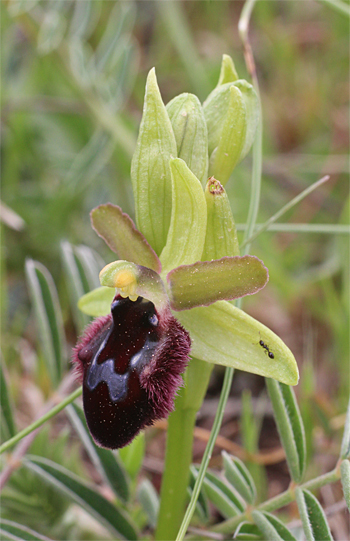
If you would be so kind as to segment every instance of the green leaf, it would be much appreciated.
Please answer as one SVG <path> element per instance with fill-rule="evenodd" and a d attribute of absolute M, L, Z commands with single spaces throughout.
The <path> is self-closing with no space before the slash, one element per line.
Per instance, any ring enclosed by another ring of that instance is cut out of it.
<path fill-rule="evenodd" d="M 347 504 L 349 510 L 350 512 L 350 463 L 348 459 L 344 459 L 346 460 L 343 460 L 340 467 L 341 475 L 341 479 L 344 496 L 344 498 Z"/>
<path fill-rule="evenodd" d="M 108 500 L 101 495 L 94 486 L 90 486 L 83 480 L 65 468 L 47 459 L 31 455 L 27 455 L 23 462 L 25 466 L 40 476 L 45 482 L 49 483 L 62 492 L 92 515 L 114 535 L 127 540 L 137 540 L 137 534 L 134 526 L 129 518 Z"/>
<path fill-rule="evenodd" d="M 262 535 L 258 527 L 254 524 L 247 522 L 242 522 L 238 527 L 235 532 L 233 539 L 240 541 L 266 541 L 266 539 L 263 539 Z"/>
<path fill-rule="evenodd" d="M 225 118 L 222 125 L 222 130 L 218 144 L 210 156 L 209 169 L 209 175 L 214 176 L 224 185 L 228 180 L 234 168 L 240 160 L 245 143 L 247 124 L 247 116 L 245 104 L 241 91 L 235 85 L 231 85 L 229 89 L 230 94 L 228 106 Z"/>
<path fill-rule="evenodd" d="M 159 273 L 161 269 L 161 265 L 158 257 L 145 238 L 136 228 L 134 223 L 128 215 L 122 212 L 120 207 L 109 203 L 99 206 L 92 210 L 90 215 L 93 228 L 96 232 L 106 243 L 112 251 L 118 254 L 119 258 L 150 268 Z"/>
<path fill-rule="evenodd" d="M 350 399 L 349 401 L 346 416 L 344 430 L 341 447 L 341 452 L 340 454 L 341 458 L 345 459 L 346 458 L 350 458 Z"/>
<path fill-rule="evenodd" d="M 272 541 L 296 541 L 296 538 L 292 534 L 280 520 L 273 515 L 267 512 L 253 511 L 252 516 L 256 524 L 264 535 L 267 540 Z"/>
<path fill-rule="evenodd" d="M 293 481 L 299 483 L 302 479 L 304 473 L 306 462 L 306 445 L 304 427 L 294 392 L 289 386 L 267 378 L 266 383 L 272 404 L 275 418 L 278 430 L 286 455 L 287 462 Z"/>
<path fill-rule="evenodd" d="M 184 265 L 174 269 L 167 276 L 170 292 L 170 302 L 173 310 L 184 310 L 198 306 L 206 306 L 220 300 L 229 300 L 256 293 L 264 287 L 268 280 L 268 271 L 261 261 L 254 256 L 224 257 L 218 260 L 199 262 L 189 265 Z"/>
<path fill-rule="evenodd" d="M 220 301 L 208 307 L 200 307 L 187 311 L 177 312 L 176 317 L 190 333 L 192 341 L 191 354 L 197 358 L 208 362 L 236 368 L 276 379 L 290 385 L 296 385 L 298 381 L 298 369 L 294 357 L 282 340 L 269 329 L 251 317 L 243 311 L 224 301 Z M 274 354 L 274 359 L 270 359 L 258 342 L 262 339 Z"/>
<path fill-rule="evenodd" d="M 227 484 L 216 476 L 213 472 L 207 471 L 203 483 L 204 491 L 207 497 L 226 519 L 235 516 L 244 511 L 244 507 L 243 503 L 238 496 L 237 496 L 228 483 Z M 194 476 L 199 473 L 194 467 L 193 472 Z"/>
<path fill-rule="evenodd" d="M 160 256 L 164 274 L 171 269 L 180 265 L 185 265 L 200 260 L 202 254 L 205 239 L 207 214 L 205 198 L 202 187 L 199 181 L 187 166 L 183 160 L 177 158 L 170 161 L 170 165 L 173 191 L 172 204 L 171 221 L 166 244 Z"/>
<path fill-rule="evenodd" d="M 333 541 L 333 539 L 325 515 L 319 502 L 312 493 L 305 489 L 296 488 L 296 499 L 306 538 L 307 541 Z"/>
<path fill-rule="evenodd" d="M 88 429 L 83 409 L 74 403 L 66 410 L 74 427 L 83 443 L 93 463 L 106 483 L 110 485 L 112 489 L 121 500 L 125 502 L 129 499 L 129 488 L 126 473 L 120 461 L 117 453 L 97 446 L 93 440 Z"/>
<path fill-rule="evenodd" d="M 142 465 L 145 453 L 145 438 L 144 433 L 140 433 L 139 435 L 134 438 L 130 444 L 124 447 L 119 450 L 119 455 L 129 475 L 132 479 L 136 478 Z"/>
<path fill-rule="evenodd" d="M 103 316 L 109 314 L 111 310 L 111 304 L 115 295 L 115 290 L 109 287 L 102 286 L 82 296 L 79 300 L 78 304 L 78 308 L 85 314 L 95 317 Z"/>
<path fill-rule="evenodd" d="M 177 156 L 185 161 L 188 167 L 201 182 L 206 182 L 208 174 L 208 145 L 207 128 L 202 107 L 198 97 L 192 94 L 183 93 L 169 102 L 166 107 L 173 129 L 177 146 Z"/>
<path fill-rule="evenodd" d="M 24 540 L 27 541 L 50 541 L 50 539 L 21 524 L 6 519 L 0 518 L 0 536 L 3 541 L 12 540 L 16 541 L 20 541 Z"/>
<path fill-rule="evenodd" d="M 61 309 L 59 303 L 57 292 L 51 275 L 43 265 L 27 258 L 25 267 L 28 285 L 35 312 L 40 342 L 48 372 L 54 385 L 58 384 L 60 380 L 65 349 L 65 341 Z"/>
<path fill-rule="evenodd" d="M 13 407 L 10 395 L 8 389 L 6 374 L 6 368 L 1 357 L 0 370 L 0 405 L 2 425 L 2 429 L 6 430 L 5 434 L 7 439 L 13 437 L 16 433 L 16 429 L 13 417 Z"/>
<path fill-rule="evenodd" d="M 210 261 L 214 259 L 220 259 L 226 256 L 236 256 L 240 254 L 235 223 L 232 214 L 229 200 L 225 190 L 221 183 L 212 176 L 207 183 L 205 191 L 205 195 L 207 206 L 207 226 L 205 242 L 202 258 L 203 261 Z"/>
<path fill-rule="evenodd" d="M 148 518 L 148 523 L 152 528 L 156 528 L 159 509 L 159 500 L 158 495 L 152 483 L 147 479 L 143 479 L 139 486 L 137 491 L 137 495 L 138 499 Z"/>
<path fill-rule="evenodd" d="M 67 280 L 67 284 L 69 295 L 69 299 L 75 324 L 80 333 L 89 322 L 91 320 L 78 309 L 78 302 L 81 297 L 95 288 L 99 286 L 99 272 L 103 265 L 102 259 L 101 262 L 89 247 L 83 246 L 76 247 L 65 241 L 61 243 L 61 251 L 64 270 Z"/>
<path fill-rule="evenodd" d="M 217 86 L 218 86 L 238 80 L 238 76 L 232 59 L 229 55 L 225 54 L 223 54 L 221 67 L 219 79 Z"/>
<path fill-rule="evenodd" d="M 176 143 L 171 124 L 160 94 L 154 68 L 149 73 L 147 80 L 144 107 L 137 145 L 132 161 L 131 170 L 131 176 L 135 201 L 136 221 L 138 228 L 159 256 L 165 245 L 170 224 L 172 200 L 172 187 L 169 160 L 177 155 Z"/>
<path fill-rule="evenodd" d="M 250 473 L 242 461 L 236 457 L 231 456 L 223 450 L 222 454 L 224 467 L 224 473 L 227 480 L 237 491 L 246 502 L 252 505 L 256 498 L 256 488 Z"/>

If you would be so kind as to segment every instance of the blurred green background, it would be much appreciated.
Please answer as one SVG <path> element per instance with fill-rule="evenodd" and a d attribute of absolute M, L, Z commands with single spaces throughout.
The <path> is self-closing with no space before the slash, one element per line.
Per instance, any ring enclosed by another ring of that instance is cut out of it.
<path fill-rule="evenodd" d="M 239 76 L 249 80 L 237 27 L 243 1 L 187 1 L 183 2 L 125 1 L 21 0 L 1 3 L 2 72 L 1 115 L 2 189 L 2 353 L 6 362 L 20 428 L 31 420 L 26 403 L 38 404 L 49 389 L 39 368 L 41 353 L 37 349 L 32 311 L 23 271 L 26 257 L 40 261 L 49 269 L 58 288 L 69 346 L 74 344 L 77 333 L 73 320 L 60 252 L 61 241 L 90 246 L 108 263 L 115 258 L 90 227 L 89 211 L 98 204 L 109 201 L 121 206 L 124 211 L 134 216 L 130 177 L 130 163 L 141 117 L 146 74 L 154 65 L 165 104 L 180 92 L 193 92 L 203 101 L 216 84 L 223 52 L 233 57 Z M 260 0 L 254 8 L 249 35 L 257 68 L 263 112 L 263 176 L 259 223 L 264 221 L 311 183 L 328 173 L 332 179 L 283 218 L 286 223 L 346 224 L 349 220 L 348 170 L 349 22 L 346 16 L 318 1 Z M 301 371 L 301 382 L 296 390 L 304 418 L 310 457 L 326 450 L 332 463 L 332 448 L 337 451 L 349 390 L 349 236 L 288 231 L 263 233 L 253 244 L 252 253 L 263 259 L 270 272 L 270 283 L 261 293 L 246 300 L 244 308 L 280 335 L 295 354 Z M 227 187 L 236 223 L 245 224 L 250 195 L 251 153 L 235 170 Z M 239 395 L 243 387 L 250 387 L 254 396 L 262 390 L 261 378 L 243 374 L 234 380 L 233 395 Z M 215 396 L 222 373 L 219 369 L 209 391 Z"/>

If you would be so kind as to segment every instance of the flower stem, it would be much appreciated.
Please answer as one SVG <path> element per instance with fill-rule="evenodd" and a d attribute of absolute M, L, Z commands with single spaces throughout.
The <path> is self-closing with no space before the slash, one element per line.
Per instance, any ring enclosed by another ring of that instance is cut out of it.
<path fill-rule="evenodd" d="M 1 454 L 8 449 L 17 443 L 26 436 L 35 430 L 57 414 L 61 411 L 68 405 L 81 395 L 83 389 L 80 387 L 41 417 L 11 438 L 5 442 L 0 446 L 0 454 Z"/>
<path fill-rule="evenodd" d="M 192 459 L 193 430 L 196 416 L 196 409 L 182 409 L 180 404 L 176 404 L 176 409 L 169 417 L 168 422 L 167 443 L 165 461 L 165 465 L 162 482 L 159 516 L 155 539 L 161 541 L 165 540 L 169 541 L 175 539 L 178 530 L 183 516 L 186 502 L 188 482 L 189 480 L 189 469 Z M 181 403 L 181 397 L 176 401 Z"/>

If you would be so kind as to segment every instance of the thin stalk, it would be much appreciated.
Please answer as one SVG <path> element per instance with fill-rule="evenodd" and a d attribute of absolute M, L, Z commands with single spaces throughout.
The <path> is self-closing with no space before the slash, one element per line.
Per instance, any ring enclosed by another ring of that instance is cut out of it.
<path fill-rule="evenodd" d="M 269 500 L 268 500 L 257 506 L 249 509 L 249 515 L 253 510 L 273 512 L 290 503 L 295 500 L 295 490 L 298 486 L 303 489 L 316 490 L 328 484 L 338 481 L 340 478 L 340 468 L 338 463 L 335 469 L 329 472 L 304 483 L 299 485 L 295 484 L 279 495 Z M 213 531 L 228 534 L 234 532 L 240 523 L 246 520 L 249 520 L 248 513 L 245 512 L 223 522 L 213 528 Z"/>
<path fill-rule="evenodd" d="M 28 435 L 65 408 L 68 405 L 73 402 L 76 398 L 80 396 L 82 392 L 82 388 L 80 387 L 41 417 L 11 438 L 5 442 L 0 446 L 0 454 L 1 454 L 24 438 L 24 437 Z"/>
<path fill-rule="evenodd" d="M 259 231 L 259 235 L 263 231 L 295 233 L 301 233 L 332 234 L 341 235 L 345 234 L 350 235 L 350 225 L 334 224 L 325 224 L 291 223 L 286 223 L 268 224 L 266 227 L 267 221 L 263 224 L 256 224 L 256 228 L 255 231 Z M 237 231 L 245 231 L 247 228 L 246 224 L 236 224 Z"/>
<path fill-rule="evenodd" d="M 309 194 L 327 181 L 331 178 L 327 175 L 326 175 L 310 186 L 304 190 L 294 198 L 285 205 L 276 213 L 270 218 L 259 228 L 253 233 L 249 231 L 249 237 L 245 240 L 243 242 L 241 246 L 249 246 L 255 238 L 263 232 L 267 230 L 269 226 L 278 220 L 278 219 L 302 200 Z"/>
<path fill-rule="evenodd" d="M 167 441 L 164 472 L 162 482 L 160 505 L 158 522 L 155 537 L 155 539 L 161 541 L 174 539 L 181 523 L 185 508 L 189 478 L 189 470 L 192 459 L 193 431 L 196 417 L 196 409 L 182 409 L 179 403 L 175 410 L 170 416 L 168 422 Z"/>

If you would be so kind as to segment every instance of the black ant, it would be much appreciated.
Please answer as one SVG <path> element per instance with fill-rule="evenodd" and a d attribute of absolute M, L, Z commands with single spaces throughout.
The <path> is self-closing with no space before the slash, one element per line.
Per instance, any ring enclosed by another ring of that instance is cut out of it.
<path fill-rule="evenodd" d="M 260 340 L 259 343 L 268 353 L 269 358 L 274 359 L 275 356 L 274 355 L 269 349 L 269 347 L 262 341 L 264 340 Z"/>

